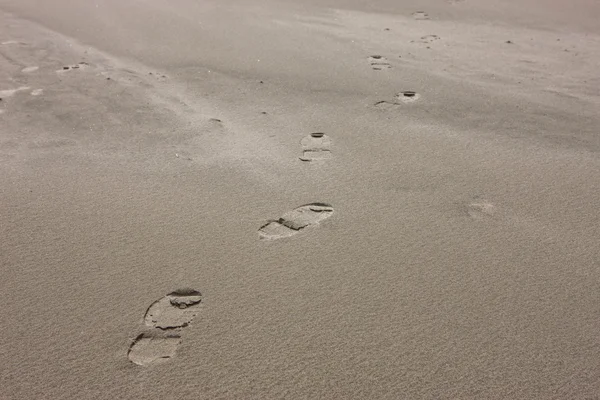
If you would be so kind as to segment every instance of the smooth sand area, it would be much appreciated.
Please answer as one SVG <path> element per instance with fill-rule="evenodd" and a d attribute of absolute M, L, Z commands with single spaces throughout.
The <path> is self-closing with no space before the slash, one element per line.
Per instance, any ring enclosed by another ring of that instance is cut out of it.
<path fill-rule="evenodd" d="M 0 399 L 598 399 L 600 385 L 600 3 L 593 0 L 370 0 L 96 0 L 0 0 L 0 292 L 3 300 L 0 329 Z"/>

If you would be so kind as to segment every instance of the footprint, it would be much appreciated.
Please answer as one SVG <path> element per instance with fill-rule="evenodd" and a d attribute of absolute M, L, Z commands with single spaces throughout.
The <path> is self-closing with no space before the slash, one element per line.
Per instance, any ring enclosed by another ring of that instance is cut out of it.
<path fill-rule="evenodd" d="M 493 217 L 496 212 L 496 207 L 492 203 L 484 202 L 479 202 L 477 203 L 472 203 L 467 206 L 467 214 L 472 218 L 477 220 L 481 220 L 487 218 Z"/>
<path fill-rule="evenodd" d="M 34 72 L 35 71 L 39 69 L 39 67 L 37 66 L 30 66 L 32 67 L 27 67 L 22 69 L 21 72 L 26 73 Z"/>
<path fill-rule="evenodd" d="M 77 64 L 63 66 L 62 69 L 55 71 L 58 73 L 63 73 L 76 69 L 85 69 L 85 68 L 90 65 L 86 62 L 80 62 Z"/>
<path fill-rule="evenodd" d="M 392 67 L 391 66 L 386 58 L 380 55 L 371 55 L 373 56 L 369 56 L 368 60 L 373 70 L 378 70 L 389 69 Z"/>
<path fill-rule="evenodd" d="M 136 337 L 131 344 L 127 354 L 130 361 L 142 366 L 167 360 L 174 356 L 181 341 L 181 328 L 188 326 L 198 313 L 198 307 L 202 299 L 201 293 L 195 290 L 187 288 L 177 290 L 168 294 L 150 305 L 144 317 L 144 324 L 151 329 Z"/>
<path fill-rule="evenodd" d="M 43 93 L 43 89 L 34 89 L 30 94 L 33 96 L 38 96 L 42 94 Z"/>
<path fill-rule="evenodd" d="M 379 101 L 374 104 L 374 106 L 377 108 L 385 110 L 392 110 L 397 108 L 401 106 L 401 104 L 393 102 L 385 101 Z"/>
<path fill-rule="evenodd" d="M 301 140 L 301 144 L 303 148 L 303 155 L 299 158 L 303 161 L 314 161 L 323 160 L 331 158 L 331 142 L 330 137 L 320 132 L 315 133 L 312 133 Z"/>
<path fill-rule="evenodd" d="M 441 39 L 438 35 L 430 34 L 432 35 L 428 35 L 422 36 L 418 42 L 421 43 L 429 44 Z"/>
<path fill-rule="evenodd" d="M 333 214 L 334 210 L 331 205 L 324 203 L 311 203 L 299 207 L 286 213 L 276 221 L 270 221 L 259 229 L 259 235 L 261 239 L 270 240 L 278 239 L 295 235 L 304 228 L 317 225 L 322 221 L 328 218 Z"/>
<path fill-rule="evenodd" d="M 426 12 L 422 11 L 418 11 L 416 12 L 415 12 L 411 15 L 417 20 L 428 20 L 430 19 L 428 14 Z"/>
<path fill-rule="evenodd" d="M 164 330 L 173 329 L 187 326 L 194 318 L 198 312 L 198 307 L 195 307 L 201 302 L 202 297 L 199 292 L 192 289 L 181 289 L 170 293 L 153 303 L 146 312 L 144 319 L 146 325 L 152 327 Z"/>
<path fill-rule="evenodd" d="M 166 361 L 174 356 L 181 341 L 180 335 L 175 332 L 164 333 L 155 331 L 152 331 L 141 334 L 135 338 L 128 351 L 128 357 L 130 361 L 138 365 L 145 366 L 153 363 L 157 363 Z"/>
<path fill-rule="evenodd" d="M 416 101 L 420 98 L 420 94 L 417 93 L 413 91 L 405 91 L 401 92 L 395 96 L 397 100 L 402 102 L 405 103 L 411 103 Z"/>

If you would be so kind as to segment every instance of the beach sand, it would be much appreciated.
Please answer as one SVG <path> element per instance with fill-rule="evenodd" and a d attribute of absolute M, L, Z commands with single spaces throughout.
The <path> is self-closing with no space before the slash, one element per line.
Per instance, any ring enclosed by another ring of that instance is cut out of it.
<path fill-rule="evenodd" d="M 63 0 L 0 0 L 0 292 L 2 296 L 0 399 L 597 399 L 600 391 L 600 79 L 600 4 L 592 0 L 455 1 L 261 0 L 113 0 L 78 2 Z"/>

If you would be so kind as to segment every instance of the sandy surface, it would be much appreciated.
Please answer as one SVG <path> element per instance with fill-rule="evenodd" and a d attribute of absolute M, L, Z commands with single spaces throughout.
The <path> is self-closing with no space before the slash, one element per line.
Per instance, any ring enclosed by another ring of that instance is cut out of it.
<path fill-rule="evenodd" d="M 600 4 L 594 0 L 458 1 L 126 0 L 84 1 L 0 0 L 0 187 L 1 399 L 260 399 L 273 398 L 380 399 L 597 399 L 600 392 L 600 97 Z"/>

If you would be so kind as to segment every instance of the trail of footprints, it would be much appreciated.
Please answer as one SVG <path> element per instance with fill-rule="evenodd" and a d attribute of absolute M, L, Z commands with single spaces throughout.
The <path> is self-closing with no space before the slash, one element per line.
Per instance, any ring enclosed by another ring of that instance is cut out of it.
<path fill-rule="evenodd" d="M 148 307 L 143 319 L 143 329 L 130 344 L 127 354 L 128 359 L 133 363 L 140 366 L 147 366 L 162 363 L 174 357 L 182 340 L 182 334 L 198 314 L 202 300 L 201 292 L 187 288 L 176 290 L 157 300 Z M 335 213 L 332 204 L 316 202 L 299 206 L 285 213 L 277 219 L 269 220 L 259 228 L 258 232 L 260 240 L 273 240 L 291 237 L 301 232 L 318 226 Z M 309 163 L 328 160 L 332 157 L 330 137 L 323 132 L 314 132 L 301 139 L 301 151 L 300 160 Z M 420 99 L 420 94 L 409 90 L 398 93 L 392 100 L 385 100 L 375 103 L 375 107 L 383 109 L 394 109 L 405 104 L 413 103 Z M 495 208 L 493 204 L 479 201 L 466 205 L 466 214 L 473 219 L 480 220 L 494 216 Z M 381 55 L 372 55 L 367 58 L 371 68 L 378 71 L 392 69 L 391 65 L 387 58 Z M 55 72 L 60 74 L 75 70 L 86 69 L 90 65 L 84 61 L 76 64 L 64 66 Z M 20 91 L 30 90 L 30 87 L 24 86 L 14 89 L 0 91 L 0 97 L 9 97 Z M 412 14 L 415 20 L 429 20 L 429 15 L 421 10 Z M 430 43 L 440 38 L 435 35 L 428 35 L 421 38 L 422 43 Z M 39 70 L 36 66 L 22 68 L 21 73 L 29 74 Z M 30 94 L 36 96 L 42 94 L 43 89 L 35 89 Z M 4 41 L 2 45 L 22 44 L 14 41 Z M 167 79 L 165 75 L 155 74 L 158 80 Z M 446 0 L 454 3 L 461 0 Z M 155 75 L 151 71 L 148 75 Z"/>
<path fill-rule="evenodd" d="M 144 323 L 146 330 L 135 338 L 131 344 L 128 353 L 129 360 L 135 364 L 143 366 L 163 362 L 174 356 L 181 341 L 181 331 L 190 324 L 197 315 L 202 298 L 201 293 L 193 289 L 180 289 L 170 293 L 151 304 L 144 317 Z"/>

